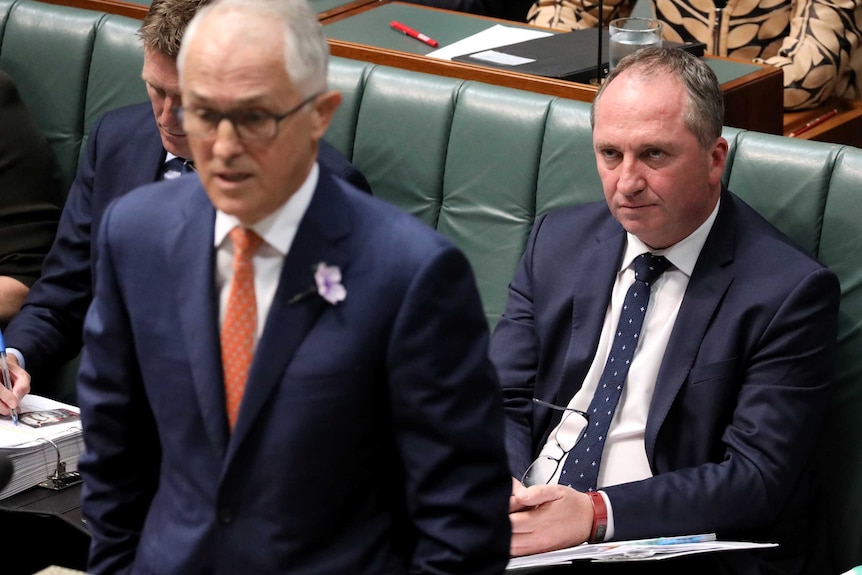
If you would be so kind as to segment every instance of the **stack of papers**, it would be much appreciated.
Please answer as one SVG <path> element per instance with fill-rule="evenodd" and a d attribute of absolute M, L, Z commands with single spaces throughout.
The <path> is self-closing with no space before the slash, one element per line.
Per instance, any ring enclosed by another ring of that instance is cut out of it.
<path fill-rule="evenodd" d="M 714 534 L 701 534 L 677 537 L 666 537 L 592 544 L 584 544 L 570 548 L 511 559 L 507 567 L 507 572 L 516 573 L 522 570 L 530 570 L 537 567 L 569 564 L 575 560 L 589 559 L 595 561 L 639 561 L 664 559 L 697 553 L 765 547 L 775 547 L 776 543 L 759 543 L 736 541 L 719 541 Z"/>
<path fill-rule="evenodd" d="M 58 457 L 66 472 L 76 472 L 78 459 L 84 449 L 79 411 L 78 407 L 31 394 L 26 396 L 19 406 L 19 422 L 16 426 L 9 417 L 0 418 L 0 454 L 7 456 L 12 462 L 15 470 L 9 483 L 0 493 L 0 499 L 6 498 L 37 485 L 56 475 L 58 468 Z"/>

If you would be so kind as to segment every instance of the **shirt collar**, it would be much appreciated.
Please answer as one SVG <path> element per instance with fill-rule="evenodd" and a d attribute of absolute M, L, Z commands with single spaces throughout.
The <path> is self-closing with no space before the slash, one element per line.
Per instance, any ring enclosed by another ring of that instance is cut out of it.
<path fill-rule="evenodd" d="M 166 151 L 166 156 L 164 162 L 164 164 L 168 164 L 170 161 L 174 159 L 178 159 L 183 162 L 187 162 L 192 163 L 191 159 L 189 158 L 183 158 L 179 156 L 175 155 L 168 151 Z"/>
<path fill-rule="evenodd" d="M 619 272 L 626 269 L 632 265 L 634 259 L 641 254 L 649 252 L 666 257 L 674 267 L 690 277 L 710 231 L 716 219 L 720 204 L 720 197 L 711 214 L 697 229 L 684 239 L 669 247 L 661 250 L 652 250 L 634 235 L 627 232 L 627 244 Z"/>
<path fill-rule="evenodd" d="M 295 235 L 296 230 L 310 203 L 319 178 L 319 168 L 316 162 L 304 182 L 288 200 L 272 213 L 250 227 L 261 236 L 267 244 L 283 255 L 286 255 Z M 242 225 L 236 217 L 217 210 L 216 215 L 214 234 L 214 244 L 217 249 L 232 229 L 237 226 Z"/>

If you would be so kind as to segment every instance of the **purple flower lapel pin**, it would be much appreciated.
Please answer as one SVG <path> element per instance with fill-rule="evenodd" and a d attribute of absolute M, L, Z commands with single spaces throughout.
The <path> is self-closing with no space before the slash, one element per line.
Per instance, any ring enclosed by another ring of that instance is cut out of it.
<path fill-rule="evenodd" d="M 341 284 L 342 275 L 338 266 L 328 266 L 323 262 L 318 263 L 314 276 L 318 294 L 329 303 L 334 305 L 346 299 L 346 288 Z"/>
<path fill-rule="evenodd" d="M 339 266 L 329 266 L 324 262 L 320 262 L 315 266 L 314 271 L 315 286 L 305 291 L 298 294 L 289 300 L 289 304 L 293 304 L 307 297 L 316 293 L 330 304 L 335 305 L 346 299 L 347 292 L 341 282 L 342 278 L 341 272 Z"/>

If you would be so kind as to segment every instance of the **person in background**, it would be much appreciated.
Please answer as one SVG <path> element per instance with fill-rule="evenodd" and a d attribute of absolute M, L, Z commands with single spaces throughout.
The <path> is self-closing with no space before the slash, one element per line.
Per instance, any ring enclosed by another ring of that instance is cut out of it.
<path fill-rule="evenodd" d="M 423 5 L 431 7 L 474 14 L 507 20 L 523 22 L 531 5 L 532 0 L 406 0 L 410 3 Z"/>
<path fill-rule="evenodd" d="M 31 375 L 39 393 L 74 403 L 74 389 L 52 389 L 43 384 L 51 380 L 57 368 L 76 357 L 81 350 L 81 333 L 84 316 L 92 297 L 94 246 L 104 210 L 112 200 L 143 184 L 180 175 L 193 169 L 187 138 L 174 110 L 181 105 L 176 59 L 185 28 L 196 11 L 210 0 L 153 0 L 139 32 L 144 48 L 143 78 L 150 101 L 108 112 L 94 124 L 62 217 L 56 240 L 46 260 L 43 276 L 35 285 L 20 314 L 5 332 L 14 382 L 13 394 L 0 388 L 0 414 L 7 414 L 30 389 Z M 364 176 L 332 146 L 320 140 L 320 162 L 339 176 L 371 194 L 371 189 Z"/>
<path fill-rule="evenodd" d="M 663 22 L 664 40 L 675 42 L 703 41 L 709 54 L 781 67 L 784 77 L 784 108 L 789 111 L 816 107 L 832 96 L 851 99 L 862 98 L 862 0 L 790 0 L 743 2 L 739 0 L 671 0 L 650 3 L 657 18 Z M 529 10 L 528 23 L 561 30 L 572 30 L 595 27 L 598 22 L 599 0 L 536 0 Z M 605 0 L 602 4 L 602 22 L 605 28 L 612 19 L 631 15 L 637 0 Z"/>
<path fill-rule="evenodd" d="M 8 322 L 19 311 L 33 283 L 40 277 L 43 261 L 53 241 L 65 198 L 51 148 L 23 101 L 13 80 L 6 72 L 0 70 L 0 200 L 0 305 L 0 328 L 5 330 Z"/>
<path fill-rule="evenodd" d="M 491 357 L 499 372 L 507 415 L 507 447 L 514 484 L 511 511 L 514 556 L 600 541 L 712 533 L 723 539 L 779 543 L 779 547 L 691 557 L 682 572 L 705 574 L 802 573 L 810 540 L 814 501 L 810 464 L 827 405 L 837 333 L 839 290 L 837 277 L 720 184 L 729 146 L 722 136 L 723 98 L 715 73 L 701 60 L 677 48 L 646 48 L 624 58 L 603 83 L 592 105 L 593 147 L 606 201 L 552 211 L 537 219 L 510 289 L 506 308 L 492 336 Z M 649 573 L 648 568 L 639 563 L 626 572 Z"/>
<path fill-rule="evenodd" d="M 503 409 L 495 372 L 488 358 L 488 329 L 472 270 L 464 254 L 423 222 L 339 179 L 317 160 L 317 146 L 342 98 L 327 86 L 328 43 L 306 0 L 226 0 L 205 6 L 191 21 L 179 55 L 183 124 L 200 178 L 178 178 L 142 187 L 114 201 L 106 210 L 99 232 L 95 295 L 86 318 L 78 391 L 86 450 L 78 462 L 83 481 L 82 511 L 92 538 L 88 574 L 296 573 L 338 575 L 430 573 L 476 575 L 502 574 L 508 561 L 510 482 L 503 443 Z"/>

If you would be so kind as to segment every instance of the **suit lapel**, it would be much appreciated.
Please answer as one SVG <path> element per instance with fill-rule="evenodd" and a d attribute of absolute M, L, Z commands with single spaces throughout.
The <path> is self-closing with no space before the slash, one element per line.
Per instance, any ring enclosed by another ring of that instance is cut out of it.
<path fill-rule="evenodd" d="M 139 133 L 132 136 L 140 143 L 135 148 L 136 157 L 125 163 L 122 171 L 118 173 L 123 179 L 123 185 L 127 190 L 159 180 L 163 171 L 166 155 L 157 126 L 153 118 L 150 103 L 140 105 L 147 109 L 142 117 L 144 121 L 139 122 Z"/>
<path fill-rule="evenodd" d="M 570 263 L 576 269 L 569 275 L 574 278 L 572 285 L 572 315 L 571 336 L 566 353 L 563 376 L 557 401 L 564 405 L 575 395 L 580 388 L 591 364 L 596 351 L 611 293 L 625 241 L 625 232 L 610 216 L 607 224 L 597 236 L 595 245 L 583 248 L 577 258 Z"/>
<path fill-rule="evenodd" d="M 176 294 L 180 328 L 189 356 L 189 367 L 203 422 L 215 452 L 223 458 L 228 435 L 221 366 L 218 320 L 217 296 L 215 286 L 213 234 L 215 211 L 202 188 L 196 179 L 189 179 L 189 187 L 180 192 L 190 195 L 184 213 L 180 215 L 174 236 L 168 239 L 167 243 L 170 256 L 170 272 L 172 284 L 185 287 Z"/>
<path fill-rule="evenodd" d="M 736 219 L 732 196 L 724 192 L 719 212 L 698 259 L 687 288 L 660 367 L 645 432 L 645 446 L 648 459 L 653 462 L 658 432 L 691 369 L 711 320 L 723 297 L 733 280 L 734 245 L 736 234 Z"/>
<path fill-rule="evenodd" d="M 165 158 L 167 154 L 162 143 L 162 138 L 159 134 L 158 128 L 152 118 L 148 118 L 147 124 L 151 129 L 147 131 L 145 138 L 148 140 L 146 146 L 141 146 L 143 156 L 140 161 L 135 165 L 139 168 L 133 168 L 130 177 L 134 179 L 136 186 L 141 186 L 160 179 L 164 168 Z"/>
<path fill-rule="evenodd" d="M 348 255 L 338 244 L 338 240 L 346 236 L 349 230 L 348 200 L 325 171 L 321 170 L 319 181 L 312 200 L 299 226 L 292 245 L 285 259 L 279 283 L 253 363 L 229 450 L 229 456 L 236 450 L 273 393 L 283 381 L 284 374 L 294 355 L 320 315 L 330 305 L 315 292 L 292 302 L 298 295 L 308 291 L 315 286 L 314 271 L 319 262 L 338 267 L 344 272 L 349 267 Z"/>

